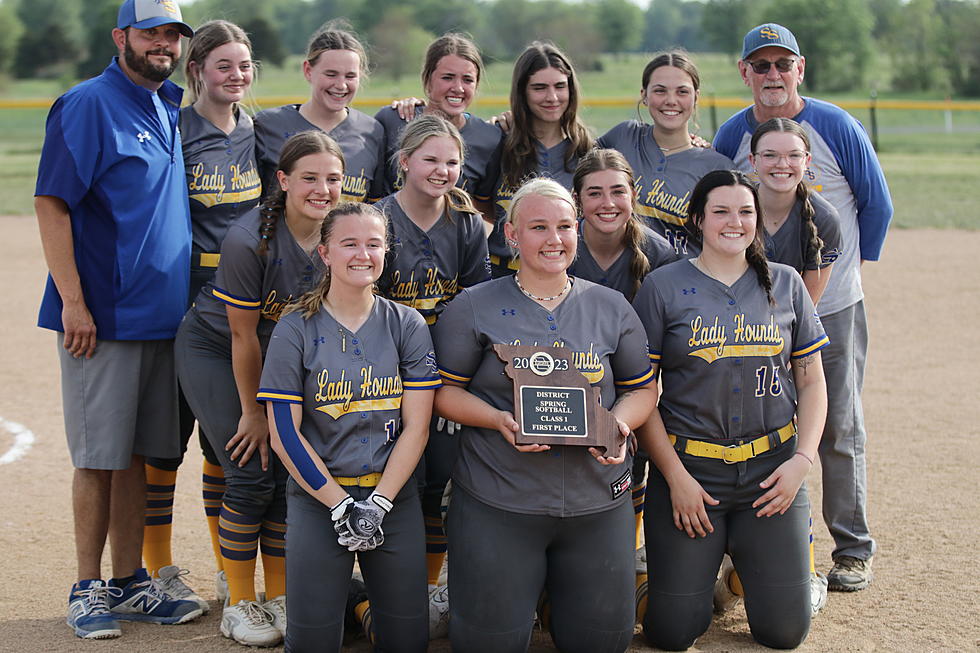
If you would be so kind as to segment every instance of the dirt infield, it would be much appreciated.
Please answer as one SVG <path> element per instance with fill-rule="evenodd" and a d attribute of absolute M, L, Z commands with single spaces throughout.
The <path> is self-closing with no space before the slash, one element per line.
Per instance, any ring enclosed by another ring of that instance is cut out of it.
<path fill-rule="evenodd" d="M 932 231 L 894 231 L 888 238 L 885 261 L 865 266 L 867 302 L 872 338 L 865 397 L 869 444 L 870 518 L 879 546 L 872 588 L 853 594 L 832 594 L 801 651 L 932 651 L 977 650 L 980 645 L 980 571 L 976 541 L 980 528 L 976 499 L 980 465 L 980 386 L 978 325 L 980 321 L 980 232 Z M 219 609 L 190 625 L 171 627 L 124 623 L 124 636 L 116 641 L 82 642 L 64 624 L 66 597 L 75 569 L 69 496 L 71 469 L 64 441 L 55 335 L 34 327 L 45 268 L 34 219 L 29 217 L 0 218 L 4 244 L 2 262 L 5 300 L 12 311 L 0 315 L 0 333 L 4 333 L 0 419 L 25 426 L 37 439 L 23 457 L 0 466 L 0 549 L 3 553 L 0 568 L 0 651 L 244 651 L 218 634 Z M 214 597 L 211 553 L 200 501 L 200 453 L 192 450 L 179 474 L 174 544 L 179 564 L 192 570 L 189 581 L 206 597 Z M 715 622 L 692 651 L 762 650 L 751 640 L 741 607 Z M 817 518 L 816 543 L 819 568 L 828 569 L 831 540 Z M 0 462 L 16 441 L 0 420 Z M 815 471 L 810 478 L 815 515 L 819 515 L 819 475 Z M 548 636 L 537 634 L 532 651 L 553 651 Z M 431 651 L 449 651 L 445 640 L 431 644 Z M 638 635 L 631 650 L 648 651 Z M 361 639 L 350 650 L 368 651 Z"/>

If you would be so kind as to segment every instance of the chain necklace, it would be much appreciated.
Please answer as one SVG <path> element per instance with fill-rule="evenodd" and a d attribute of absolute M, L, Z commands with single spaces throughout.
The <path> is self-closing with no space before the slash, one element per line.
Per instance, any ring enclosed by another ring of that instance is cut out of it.
<path fill-rule="evenodd" d="M 520 291 L 527 297 L 535 301 L 544 302 L 553 301 L 561 298 L 568 293 L 572 286 L 571 280 L 566 277 L 566 283 L 561 291 L 556 295 L 549 297 L 540 297 L 533 294 L 521 285 L 518 274 L 514 274 L 514 278 L 515 282 Z"/>

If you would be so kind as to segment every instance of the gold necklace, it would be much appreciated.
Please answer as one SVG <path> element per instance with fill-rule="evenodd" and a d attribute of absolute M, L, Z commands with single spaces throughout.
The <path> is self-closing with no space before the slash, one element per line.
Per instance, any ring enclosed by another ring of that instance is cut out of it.
<path fill-rule="evenodd" d="M 514 278 L 516 285 L 523 294 L 532 300 L 544 302 L 553 301 L 559 299 L 569 292 L 572 286 L 570 278 L 566 278 L 566 283 L 561 291 L 556 295 L 549 297 L 538 297 L 523 287 L 519 280 L 518 274 L 515 273 Z"/>

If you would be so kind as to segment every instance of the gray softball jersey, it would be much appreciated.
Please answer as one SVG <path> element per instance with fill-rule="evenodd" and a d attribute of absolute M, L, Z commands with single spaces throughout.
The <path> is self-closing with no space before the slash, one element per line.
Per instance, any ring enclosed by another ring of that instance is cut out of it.
<path fill-rule="evenodd" d="M 498 146 L 504 133 L 497 127 L 471 114 L 465 113 L 466 122 L 460 131 L 465 147 L 463 166 L 457 185 L 477 199 L 483 201 L 490 200 L 499 167 L 499 158 Z M 400 118 L 397 111 L 388 106 L 383 108 L 376 113 L 375 120 L 381 124 L 384 132 L 384 171 L 383 194 L 387 195 L 399 190 L 397 154 L 403 130 L 408 123 Z M 415 117 L 422 115 L 424 107 L 417 105 Z"/>
<path fill-rule="evenodd" d="M 276 322 L 287 304 L 315 287 L 325 268 L 317 253 L 307 254 L 294 239 L 282 216 L 278 218 L 274 235 L 268 242 L 269 250 L 264 256 L 256 252 L 260 242 L 259 229 L 261 208 L 256 207 L 231 225 L 221 247 L 221 257 L 214 279 L 203 288 L 196 299 L 194 309 L 207 324 L 219 333 L 229 338 L 231 334 L 225 306 L 261 311 L 257 331 L 264 352 Z"/>
<path fill-rule="evenodd" d="M 688 260 L 681 260 L 653 271 L 645 279 L 633 303 L 647 332 L 651 362 L 659 364 L 663 390 L 658 407 L 668 433 L 699 439 L 724 439 L 754 436 L 781 428 L 791 421 L 796 412 L 797 396 L 789 361 L 819 351 L 829 342 L 799 274 L 789 266 L 770 262 L 775 303 L 771 305 L 751 266 L 730 288 L 700 271 Z"/>
<path fill-rule="evenodd" d="M 389 220 L 393 255 L 387 258 L 385 276 L 391 280 L 390 287 L 384 290 L 385 296 L 392 300 L 415 309 L 422 315 L 427 324 L 433 324 L 446 305 L 462 289 L 490 279 L 486 240 L 481 218 L 475 214 L 449 210 L 449 215 L 444 214 L 427 232 L 419 228 L 404 211 L 393 194 L 378 202 L 376 206 Z"/>
<path fill-rule="evenodd" d="M 502 277 L 465 290 L 451 302 L 432 331 L 442 379 L 466 386 L 468 391 L 498 409 L 513 411 L 513 386 L 491 345 L 498 343 L 569 347 L 573 352 L 573 363 L 593 385 L 601 388 L 601 403 L 607 409 L 612 407 L 618 394 L 651 383 L 654 375 L 644 354 L 646 343 L 643 327 L 630 305 L 620 293 L 578 278 L 564 301 L 551 313 L 521 293 L 512 277 Z M 492 507 L 519 513 L 569 517 L 602 512 L 630 499 L 628 484 L 631 456 L 621 465 L 602 466 L 581 446 L 553 446 L 549 452 L 520 453 L 495 430 L 464 426 L 452 481 Z"/>
<path fill-rule="evenodd" d="M 276 325 L 263 368 L 257 400 L 298 403 L 303 405 L 301 431 L 334 476 L 357 476 L 383 471 L 401 430 L 401 402 L 404 390 L 433 390 L 441 385 L 436 367 L 431 338 L 423 319 L 417 312 L 377 296 L 369 317 L 355 333 L 338 323 L 324 308 L 306 320 L 299 311 L 288 314 Z"/>
<path fill-rule="evenodd" d="M 633 298 L 635 284 L 630 268 L 633 261 L 633 254 L 628 248 L 606 269 L 602 269 L 593 257 L 582 234 L 582 222 L 580 222 L 577 252 L 577 257 L 568 271 L 573 276 L 599 284 L 618 291 L 628 298 Z M 679 259 L 674 250 L 665 237 L 641 224 L 644 237 L 641 247 L 649 262 L 651 271 Z"/>
<path fill-rule="evenodd" d="M 667 238 L 679 256 L 692 257 L 700 253 L 700 246 L 691 240 L 684 226 L 691 193 L 697 182 L 707 173 L 719 169 L 735 169 L 732 160 L 714 150 L 696 147 L 668 156 L 661 151 L 653 136 L 653 126 L 632 120 L 618 124 L 598 140 L 598 147 L 616 149 L 623 154 L 633 169 L 637 195 L 638 213 L 644 217 L 651 228 Z"/>
<path fill-rule="evenodd" d="M 180 109 L 179 119 L 191 217 L 193 247 L 195 252 L 217 253 L 230 224 L 258 203 L 261 193 L 261 185 L 255 158 L 255 141 L 252 117 L 238 109 L 236 127 L 227 135 L 190 106 Z"/>
<path fill-rule="evenodd" d="M 786 220 L 773 235 L 766 231 L 764 237 L 767 258 L 771 261 L 786 264 L 799 271 L 821 269 L 833 264 L 842 253 L 842 246 L 839 217 L 837 211 L 825 198 L 813 192 L 810 197 L 814 211 L 813 220 L 819 236 L 824 241 L 819 264 L 814 263 L 814 253 L 808 243 L 808 237 L 801 218 L 802 201 L 796 200 Z"/>
<path fill-rule="evenodd" d="M 383 196 L 383 155 L 384 133 L 380 124 L 369 116 L 350 107 L 348 117 L 327 134 L 341 147 L 345 160 L 342 200 L 359 202 L 374 201 Z M 261 111 L 255 117 L 256 155 L 264 188 L 269 189 L 274 182 L 281 149 L 289 137 L 304 131 L 323 131 L 318 127 L 306 120 L 299 112 L 299 104 L 292 104 Z"/>
<path fill-rule="evenodd" d="M 549 178 L 556 181 L 567 189 L 572 190 L 574 171 L 578 163 L 578 157 L 574 157 L 566 168 L 565 157 L 571 142 L 568 138 L 551 148 L 546 148 L 536 140 L 537 156 L 536 176 Z M 504 219 L 512 198 L 517 189 L 504 183 L 504 171 L 500 169 L 494 187 L 493 199 L 494 211 L 494 227 L 488 239 L 489 254 L 508 260 L 512 255 L 506 244 L 503 232 Z M 502 152 L 503 141 L 501 141 L 500 152 Z M 496 159 L 501 160 L 499 151 Z"/>

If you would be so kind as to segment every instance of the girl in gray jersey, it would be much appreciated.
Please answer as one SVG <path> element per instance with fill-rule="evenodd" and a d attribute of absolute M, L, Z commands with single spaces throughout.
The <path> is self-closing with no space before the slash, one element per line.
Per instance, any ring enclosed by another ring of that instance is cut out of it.
<path fill-rule="evenodd" d="M 759 194 L 765 233 L 766 254 L 770 261 L 788 264 L 802 274 L 803 280 L 814 304 L 818 303 L 829 280 L 834 263 L 841 253 L 840 219 L 835 208 L 818 194 L 812 193 L 806 183 L 807 168 L 811 159 L 809 137 L 800 125 L 791 119 L 775 118 L 760 125 L 751 138 L 749 160 L 759 178 Z"/>
<path fill-rule="evenodd" d="M 511 254 L 503 234 L 504 217 L 514 193 L 524 181 L 534 176 L 553 178 L 569 190 L 577 161 L 594 146 L 593 137 L 577 115 L 579 92 L 577 77 L 569 58 L 551 43 L 533 42 L 520 56 L 514 64 L 510 97 L 509 129 L 500 146 L 500 171 L 494 189 L 494 226 L 488 241 L 493 277 L 512 274 L 519 266 Z"/>
<path fill-rule="evenodd" d="M 680 257 L 695 256 L 698 252 L 697 244 L 689 242 L 684 226 L 692 189 L 700 178 L 712 170 L 734 168 L 733 161 L 713 150 L 693 146 L 689 129 L 698 99 L 700 80 L 697 69 L 686 53 L 674 51 L 658 55 L 648 63 L 643 72 L 640 101 L 648 110 L 654 125 L 647 125 L 639 121 L 626 121 L 614 127 L 598 140 L 599 147 L 617 149 L 626 157 L 633 169 L 637 186 L 638 210 L 653 230 L 665 236 Z"/>
<path fill-rule="evenodd" d="M 480 213 L 487 218 L 492 215 L 491 197 L 498 167 L 497 148 L 502 136 L 499 129 L 467 111 L 474 98 L 484 72 L 484 65 L 477 46 L 463 34 L 447 33 L 432 42 L 426 51 L 421 76 L 426 99 L 424 104 L 414 98 L 398 101 L 378 111 L 374 118 L 382 125 L 384 134 L 385 180 L 385 195 L 399 189 L 397 154 L 402 133 L 407 121 L 424 114 L 435 114 L 448 119 L 459 131 L 466 146 L 466 158 L 457 184 L 470 195 Z"/>
<path fill-rule="evenodd" d="M 276 187 L 262 204 L 231 225 L 221 247 L 221 259 L 214 279 L 203 289 L 179 328 L 175 347 L 178 375 L 190 404 L 221 461 L 227 484 L 219 516 L 219 544 L 230 593 L 221 620 L 221 633 L 246 645 L 272 645 L 281 640 L 285 625 L 285 469 L 267 454 L 269 432 L 263 407 L 255 401 L 264 353 L 274 326 L 285 306 L 295 297 L 314 287 L 323 271 L 322 262 L 315 252 L 322 220 L 340 197 L 344 166 L 341 149 L 324 133 L 311 131 L 295 135 L 284 145 Z M 256 555 L 261 538 L 267 602 L 257 604 L 254 578 Z"/>
<path fill-rule="evenodd" d="M 459 454 L 453 473 L 454 495 L 449 508 L 450 637 L 454 651 L 507 653 L 527 650 L 539 596 L 546 589 L 551 602 L 551 635 L 560 651 L 624 652 L 633 636 L 633 578 L 632 513 L 629 502 L 630 458 L 625 441 L 618 452 L 571 446 L 516 445 L 512 384 L 492 346 L 497 343 L 561 346 L 571 349 L 575 366 L 601 393 L 601 403 L 612 411 L 624 436 L 648 417 L 654 398 L 641 324 L 621 293 L 567 275 L 577 247 L 574 199 L 554 180 L 534 179 L 518 190 L 508 211 L 506 237 L 521 256 L 521 268 L 517 275 L 493 280 L 463 291 L 447 308 L 433 329 L 443 387 L 436 394 L 436 412 L 463 425 Z"/>
<path fill-rule="evenodd" d="M 403 132 L 397 157 L 401 189 L 380 201 L 377 206 L 387 218 L 392 237 L 392 246 L 380 287 L 383 296 L 419 311 L 429 325 L 433 325 L 448 303 L 461 290 L 489 279 L 486 238 L 482 220 L 466 192 L 455 186 L 464 162 L 463 141 L 457 129 L 446 119 L 433 115 L 424 115 L 410 122 Z M 456 454 L 456 438 L 450 428 L 439 428 L 436 419 L 430 432 L 421 472 L 422 506 L 426 527 L 429 589 L 435 591 L 447 549 L 441 503 Z"/>
<path fill-rule="evenodd" d="M 375 650 L 421 652 L 427 649 L 428 636 L 423 527 L 418 494 L 409 479 L 425 445 L 434 389 L 440 385 L 429 331 L 418 312 L 375 295 L 372 290 L 383 269 L 387 239 L 385 218 L 376 210 L 361 204 L 344 204 L 331 211 L 322 226 L 318 255 L 328 270 L 318 287 L 303 297 L 275 328 L 263 371 L 258 399 L 265 402 L 275 450 L 290 472 L 287 575 L 289 591 L 286 651 L 340 651 L 343 637 L 345 602 L 356 551 L 370 599 Z"/>
<path fill-rule="evenodd" d="M 252 120 L 240 105 L 251 87 L 254 71 L 250 41 L 240 27 L 217 19 L 199 26 L 189 44 L 185 67 L 191 104 L 180 110 L 179 122 L 188 191 L 193 241 L 189 306 L 202 288 L 213 276 L 217 266 L 220 244 L 231 222 L 256 205 L 261 191 L 254 156 L 254 134 Z M 183 456 L 175 459 L 147 458 L 146 465 L 148 491 L 143 546 L 143 555 L 148 571 L 159 578 L 163 587 L 176 598 L 195 600 L 207 611 L 210 606 L 182 582 L 180 570 L 173 563 L 171 548 L 172 512 L 177 471 Z M 218 540 L 218 519 L 225 481 L 219 461 L 201 429 L 199 436 L 204 455 L 202 484 L 205 509 L 218 569 L 222 569 Z M 181 452 L 185 451 L 196 421 L 182 391 L 180 397 L 180 424 Z M 218 571 L 218 599 L 225 599 L 223 573 Z"/>
<path fill-rule="evenodd" d="M 573 177 L 574 195 L 582 218 L 579 224 L 578 255 L 568 272 L 573 275 L 620 291 L 628 300 L 632 300 L 644 277 L 651 271 L 678 259 L 672 247 L 664 237 L 645 226 L 635 214 L 636 194 L 632 170 L 622 154 L 613 149 L 593 149 L 580 160 Z M 644 450 L 639 450 L 634 457 L 631 493 L 635 519 L 635 543 L 637 562 L 637 585 L 646 581 L 645 550 L 641 545 L 642 511 L 646 486 L 646 469 L 649 458 Z"/>
<path fill-rule="evenodd" d="M 746 612 L 754 639 L 768 647 L 794 648 L 806 638 L 811 618 L 808 542 L 809 503 L 803 483 L 815 457 L 826 414 L 826 392 L 819 351 L 828 341 L 800 276 L 790 267 L 766 261 L 758 222 L 758 194 L 745 176 L 731 170 L 707 174 L 693 190 L 689 217 L 704 246 L 699 257 L 670 264 L 652 272 L 644 281 L 633 303 L 648 333 L 651 361 L 663 374 L 659 407 L 638 433 L 658 468 L 652 472 L 644 516 L 650 578 L 648 604 L 643 617 L 644 633 L 652 645 L 669 650 L 685 650 L 709 627 L 714 579 L 725 550 L 729 550 L 745 591 Z"/>
<path fill-rule="evenodd" d="M 329 135 L 343 150 L 346 163 L 342 191 L 344 201 L 375 201 L 384 195 L 382 184 L 384 171 L 384 130 L 376 120 L 350 106 L 368 69 L 368 61 L 365 49 L 343 21 L 330 21 L 311 38 L 303 65 L 303 73 L 311 88 L 311 98 L 302 104 L 290 104 L 260 112 L 255 116 L 256 155 L 263 184 L 267 186 L 274 181 L 281 150 L 286 140 L 294 134 L 309 130 L 319 130 Z"/>

